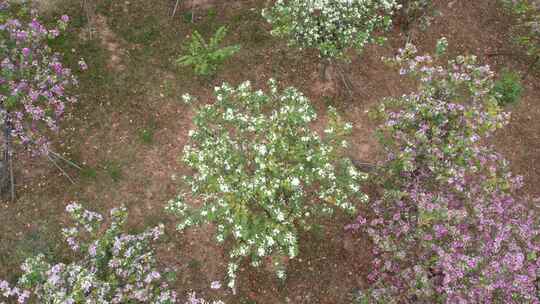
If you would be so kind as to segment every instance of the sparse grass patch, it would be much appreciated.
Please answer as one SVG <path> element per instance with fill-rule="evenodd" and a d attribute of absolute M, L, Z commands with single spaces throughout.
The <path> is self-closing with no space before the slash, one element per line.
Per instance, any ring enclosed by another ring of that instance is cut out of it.
<path fill-rule="evenodd" d="M 176 95 L 176 91 L 173 80 L 165 79 L 162 86 L 165 96 L 170 97 L 175 97 Z"/>
<path fill-rule="evenodd" d="M 197 259 L 192 259 L 188 262 L 188 266 L 193 272 L 197 272 L 201 270 L 202 263 Z"/>
<path fill-rule="evenodd" d="M 89 167 L 83 167 L 80 173 L 82 178 L 91 180 L 95 180 L 97 177 L 97 171 L 95 168 Z"/>
<path fill-rule="evenodd" d="M 207 11 L 207 17 L 212 21 L 214 20 L 217 15 L 217 12 L 215 8 L 209 8 Z"/>
<path fill-rule="evenodd" d="M 231 20 L 231 26 L 234 30 L 240 37 L 241 42 L 247 46 L 260 47 L 265 46 L 268 42 L 272 41 L 273 38 L 265 28 L 261 25 L 265 23 L 265 21 L 260 14 L 258 10 L 245 10 L 233 16 Z"/>
<path fill-rule="evenodd" d="M 120 163 L 119 163 L 115 161 L 107 161 L 104 166 L 105 171 L 106 171 L 109 176 L 114 182 L 118 182 L 122 177 L 122 171 Z"/>
<path fill-rule="evenodd" d="M 22 260 L 27 257 L 35 255 L 41 253 L 48 257 L 52 258 L 56 257 L 57 253 L 56 246 L 57 248 L 57 240 L 52 239 L 50 228 L 47 223 L 43 221 L 39 223 L 38 228 L 31 231 L 27 234 L 24 237 L 16 247 L 16 255 L 18 259 Z"/>
<path fill-rule="evenodd" d="M 141 141 L 145 144 L 149 144 L 148 145 L 153 143 L 154 129 L 152 128 L 143 128 L 139 130 L 139 137 Z"/>
<path fill-rule="evenodd" d="M 112 86 L 114 78 L 112 73 L 109 72 L 107 68 L 107 63 L 109 54 L 107 52 L 101 45 L 100 41 L 97 39 L 82 41 L 74 39 L 76 43 L 66 44 L 62 47 L 65 49 L 65 55 L 66 59 L 71 65 L 75 64 L 81 57 L 84 58 L 88 66 L 88 70 L 87 70 L 79 76 L 81 85 L 85 87 L 95 87 L 106 88 Z M 76 49 L 78 53 L 71 53 L 72 48 Z"/>
<path fill-rule="evenodd" d="M 122 25 L 118 24 L 119 28 L 119 33 L 127 42 L 146 45 L 150 44 L 159 38 L 160 28 L 159 22 L 156 16 L 144 16 L 140 21 L 138 20 L 129 24 Z"/>
<path fill-rule="evenodd" d="M 317 224 L 313 224 L 312 227 L 311 232 L 315 239 L 319 241 L 324 240 L 325 236 L 325 228 L 323 225 Z"/>
<path fill-rule="evenodd" d="M 140 141 L 144 144 L 150 145 L 154 142 L 154 138 L 155 132 L 157 128 L 157 124 L 155 120 L 154 119 L 150 119 L 146 124 L 145 126 L 139 129 L 139 137 Z"/>

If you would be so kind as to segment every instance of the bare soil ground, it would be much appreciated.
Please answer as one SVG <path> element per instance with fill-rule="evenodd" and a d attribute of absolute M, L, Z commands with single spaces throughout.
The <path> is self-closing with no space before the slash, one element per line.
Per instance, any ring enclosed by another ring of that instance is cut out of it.
<path fill-rule="evenodd" d="M 364 286 L 370 263 L 370 244 L 362 235 L 350 235 L 342 227 L 352 220 L 344 215 L 325 221 L 317 231 L 302 234 L 301 255 L 289 263 L 288 278 L 282 283 L 264 268 L 254 269 L 246 265 L 241 270 L 238 294 L 234 295 L 228 290 L 210 291 L 210 281 L 225 279 L 226 252 L 212 241 L 212 226 L 193 229 L 184 234 L 175 232 L 173 219 L 164 214 L 163 207 L 182 187 L 181 176 L 190 172 L 179 160 L 194 116 L 189 107 L 181 103 L 181 94 L 188 92 L 199 97 L 202 102 L 211 102 L 212 87 L 224 81 L 234 84 L 250 79 L 255 86 L 265 87 L 268 77 L 276 77 L 285 86 L 295 86 L 309 97 L 318 111 L 320 120 L 313 127 L 321 131 L 328 104 L 337 107 L 354 126 L 349 157 L 375 163 L 380 157 L 373 132 L 377 124 L 368 118 L 367 111 L 388 96 L 398 96 L 411 90 L 411 83 L 380 62 L 381 56 L 391 56 L 408 38 L 397 23 L 389 34 L 389 41 L 383 46 L 370 46 L 346 68 L 353 86 L 353 99 L 345 93 L 335 72 L 330 71 L 327 83 L 319 80 L 319 61 L 313 53 L 291 50 L 283 42 L 271 37 L 258 11 L 267 1 L 202 1 L 196 8 L 194 25 L 184 6 L 172 20 L 169 16 L 175 1 L 163 0 L 147 1 L 141 0 L 119 1 L 98 1 L 97 23 L 100 36 L 92 40 L 76 40 L 85 23 L 79 5 L 67 3 L 56 10 L 69 12 L 74 18 L 74 28 L 70 38 L 58 44 L 58 49 L 66 51 L 68 59 L 74 62 L 81 56 L 70 51 L 75 47 L 88 61 L 91 70 L 81 76 L 80 101 L 65 122 L 56 149 L 86 167 L 83 172 L 69 171 L 78 181 L 72 185 L 50 163 L 18 154 L 17 163 L 18 201 L 0 203 L 0 278 L 13 279 L 22 260 L 29 255 L 44 251 L 50 258 L 67 259 L 70 253 L 65 251 L 59 230 L 66 221 L 63 210 L 70 201 L 79 201 L 92 209 L 104 212 L 123 203 L 130 209 L 130 229 L 137 232 L 146 226 L 166 222 L 168 235 L 159 251 L 161 261 L 180 269 L 176 288 L 180 292 L 199 291 L 206 296 L 224 299 L 228 303 L 349 303 L 355 290 Z M 440 14 L 425 31 L 414 25 L 408 35 L 421 51 L 432 52 L 437 38 L 448 37 L 451 54 L 474 54 L 498 71 L 506 67 L 525 73 L 530 63 L 512 43 L 510 28 L 512 20 L 504 14 L 494 0 L 435 1 Z M 496 136 L 494 144 L 510 160 L 515 173 L 525 176 L 526 193 L 540 197 L 540 95 L 539 76 L 532 72 L 524 82 L 525 92 L 521 102 L 508 108 L 513 114 L 511 124 Z M 195 28 L 207 36 L 226 23 L 229 27 L 228 43 L 240 43 L 243 49 L 226 64 L 214 79 L 197 79 L 189 69 L 174 67 L 173 60 L 180 52 L 187 35 Z M 491 56 L 500 52 L 513 54 L 509 56 Z"/>

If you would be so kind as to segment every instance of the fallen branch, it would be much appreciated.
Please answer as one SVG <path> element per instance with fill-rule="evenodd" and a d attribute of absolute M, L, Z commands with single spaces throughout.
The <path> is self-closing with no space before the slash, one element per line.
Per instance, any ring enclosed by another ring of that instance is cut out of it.
<path fill-rule="evenodd" d="M 340 74 L 342 82 L 351 100 L 354 98 L 354 92 L 352 82 L 351 82 L 346 75 L 344 70 L 341 65 L 337 64 L 335 64 L 336 68 L 337 66 L 338 74 Z"/>
<path fill-rule="evenodd" d="M 351 159 L 351 161 L 356 168 L 363 172 L 370 172 L 376 170 L 378 166 L 375 164 L 369 163 L 354 159 Z"/>
<path fill-rule="evenodd" d="M 176 1 L 172 14 L 171 18 L 174 18 L 175 15 L 179 4 L 181 0 L 176 0 Z"/>
<path fill-rule="evenodd" d="M 65 158 L 59 154 L 53 151 L 49 151 L 49 155 L 50 154 L 56 157 L 61 160 L 62 160 L 73 167 L 79 170 L 80 171 L 82 171 L 82 168 L 78 165 L 72 161 Z"/>
<path fill-rule="evenodd" d="M 63 175 L 73 184 L 75 184 L 74 180 L 68 175 L 66 171 L 62 169 L 50 155 L 47 155 L 48 159 L 54 164 L 56 168 L 60 170 Z"/>

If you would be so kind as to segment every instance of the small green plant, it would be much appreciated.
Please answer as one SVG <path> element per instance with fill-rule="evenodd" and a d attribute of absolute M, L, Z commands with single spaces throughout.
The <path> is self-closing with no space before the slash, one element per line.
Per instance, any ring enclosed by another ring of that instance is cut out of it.
<path fill-rule="evenodd" d="M 211 19 L 213 20 L 217 15 L 217 12 L 215 8 L 209 8 L 207 12 L 207 16 Z"/>
<path fill-rule="evenodd" d="M 215 74 L 219 65 L 240 50 L 240 46 L 236 45 L 228 46 L 220 48 L 220 44 L 224 38 L 227 32 L 227 28 L 222 25 L 216 32 L 209 42 L 207 43 L 198 31 L 195 30 L 191 36 L 191 40 L 185 49 L 187 54 L 180 57 L 176 62 L 178 65 L 185 66 L 193 66 L 194 72 L 200 76 L 210 76 Z"/>
<path fill-rule="evenodd" d="M 496 98 L 499 105 L 502 106 L 515 103 L 519 100 L 522 94 L 523 90 L 520 77 L 517 73 L 507 70 L 503 70 L 499 79 L 495 82 L 493 90 L 497 97 Z"/>
<path fill-rule="evenodd" d="M 120 164 L 119 163 L 110 161 L 105 164 L 104 168 L 108 174 L 112 179 L 115 182 L 119 181 L 122 175 L 121 168 Z"/>
<path fill-rule="evenodd" d="M 183 21 L 187 23 L 192 23 L 193 17 L 193 13 L 190 11 L 186 11 L 188 12 L 184 12 L 182 16 L 183 16 Z"/>
<path fill-rule="evenodd" d="M 145 144 L 150 144 L 153 142 L 154 130 L 153 128 L 149 127 L 148 128 L 144 128 L 140 130 L 139 135 L 141 141 Z"/>
<path fill-rule="evenodd" d="M 97 176 L 97 171 L 95 168 L 89 167 L 83 167 L 81 171 L 81 175 L 83 178 L 90 179 L 95 179 Z"/>
<path fill-rule="evenodd" d="M 196 259 L 193 259 L 188 262 L 188 267 L 194 271 L 200 271 L 202 265 L 200 261 Z"/>

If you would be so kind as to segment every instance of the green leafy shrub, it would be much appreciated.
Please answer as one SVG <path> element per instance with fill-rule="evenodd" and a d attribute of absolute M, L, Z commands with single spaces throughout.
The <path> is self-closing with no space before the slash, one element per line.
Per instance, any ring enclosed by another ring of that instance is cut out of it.
<path fill-rule="evenodd" d="M 502 106 L 515 103 L 519 100 L 523 91 L 520 77 L 517 73 L 506 70 L 504 70 L 501 75 L 500 79 L 495 82 L 493 90 L 497 97 L 496 98 L 500 106 Z"/>
<path fill-rule="evenodd" d="M 200 76 L 210 76 L 215 74 L 219 65 L 239 51 L 241 46 L 235 45 L 220 48 L 220 44 L 226 35 L 227 31 L 226 27 L 222 26 L 216 32 L 209 42 L 207 43 L 198 31 L 195 30 L 192 35 L 189 43 L 184 50 L 188 53 L 180 57 L 176 62 L 178 65 L 185 66 L 193 66 L 194 72 Z"/>
<path fill-rule="evenodd" d="M 216 224 L 216 239 L 220 244 L 226 239 L 232 239 L 232 247 L 228 269 L 229 287 L 234 288 L 237 269 L 242 258 L 250 258 L 252 266 L 261 266 L 264 257 L 274 257 L 278 277 L 284 278 L 285 272 L 282 261 L 284 257 L 295 258 L 298 253 L 298 228 L 311 229 L 308 220 L 318 215 L 332 215 L 335 209 L 342 209 L 351 214 L 355 213 L 355 200 L 367 202 L 367 197 L 359 188 L 366 175 L 357 171 L 349 159 L 341 157 L 342 150 L 348 145 L 344 138 L 350 131 L 352 126 L 341 121 L 335 110 L 329 109 L 329 123 L 324 140 L 308 128 L 309 124 L 316 118 L 316 114 L 308 99 L 294 88 L 288 88 L 280 92 L 274 80 L 269 80 L 270 94 L 252 90 L 249 82 L 245 82 L 235 88 L 225 84 L 215 89 L 216 103 L 201 106 L 194 119 L 196 129 L 189 132 L 190 142 L 185 146 L 183 159 L 197 174 L 185 178 L 190 190 L 170 201 L 167 210 L 183 219 L 177 228 L 181 230 L 193 225 L 211 222 Z M 189 203 L 192 199 L 202 204 L 200 208 L 192 208 Z M 190 101 L 190 97 L 185 94 L 184 99 Z"/>

